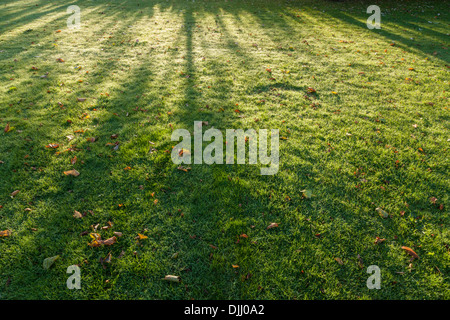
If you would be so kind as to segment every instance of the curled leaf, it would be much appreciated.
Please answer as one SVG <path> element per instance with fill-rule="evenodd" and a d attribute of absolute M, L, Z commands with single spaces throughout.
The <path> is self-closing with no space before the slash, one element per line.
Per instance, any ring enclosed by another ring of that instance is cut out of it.
<path fill-rule="evenodd" d="M 400 248 L 406 251 L 406 252 L 414 258 L 420 259 L 419 258 L 419 257 L 411 248 L 404 246 L 403 246 Z"/>

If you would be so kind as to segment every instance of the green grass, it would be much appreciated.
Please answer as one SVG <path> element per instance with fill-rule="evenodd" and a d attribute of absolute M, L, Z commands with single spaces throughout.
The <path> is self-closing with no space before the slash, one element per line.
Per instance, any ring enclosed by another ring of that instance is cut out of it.
<path fill-rule="evenodd" d="M 450 299 L 449 164 L 449 11 L 444 1 L 376 1 L 383 13 L 381 30 L 366 28 L 367 4 L 357 1 L 138 1 L 100 0 L 84 1 L 0 1 L 0 217 L 0 230 L 11 230 L 11 237 L 0 237 L 0 299 Z M 206 121 L 217 129 L 278 129 L 287 140 L 280 140 L 280 170 L 275 176 L 260 176 L 259 165 L 192 165 L 188 172 L 180 171 L 170 158 L 173 129 L 193 129 L 194 120 Z M 113 246 L 89 247 L 90 235 L 79 235 L 96 224 L 104 240 L 116 231 L 124 233 Z M 68 290 L 66 268 L 75 264 L 81 265 L 82 290 Z M 66 25 L 68 5 L 80 6 L 82 28 L 70 31 Z M 381 290 L 369 290 L 366 286 L 368 265 L 381 267 Z M 43 259 L 57 255 L 61 256 L 49 270 L 43 270 Z M 167 274 L 181 275 L 181 284 L 160 280 Z M 401 246 L 411 247 L 420 257 L 412 262 Z M 381 206 L 391 217 L 383 219 L 374 209 Z M 71 168 L 80 171 L 78 178 L 62 174 Z M 98 262 L 110 252 L 113 258 L 110 264 Z M 88 213 L 81 220 L 73 217 L 74 210 Z M 303 198 L 302 189 L 312 190 L 312 198 Z M 99 229 L 110 221 L 114 224 L 110 230 Z M 58 149 L 45 148 L 52 143 L 60 144 Z M 107 144 L 119 141 L 119 150 Z M 280 226 L 265 230 L 272 221 Z M 149 238 L 137 241 L 138 232 Z M 14 198 L 9 195 L 15 190 L 21 190 Z M 376 237 L 387 239 L 375 245 Z M 9 122 L 10 132 L 3 130 Z"/>

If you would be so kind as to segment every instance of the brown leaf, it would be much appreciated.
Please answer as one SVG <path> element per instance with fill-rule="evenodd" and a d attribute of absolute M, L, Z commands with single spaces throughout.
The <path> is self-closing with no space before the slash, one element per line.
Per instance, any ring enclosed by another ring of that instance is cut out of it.
<path fill-rule="evenodd" d="M 117 240 L 118 239 L 114 236 L 108 239 L 104 240 L 102 244 L 107 245 L 113 245 Z"/>
<path fill-rule="evenodd" d="M 70 161 L 73 166 L 77 161 L 77 157 L 75 155 L 75 157 L 70 160 L 72 161 Z"/>
<path fill-rule="evenodd" d="M 344 264 L 342 260 L 339 258 L 335 258 L 336 261 L 341 265 L 343 265 Z"/>
<path fill-rule="evenodd" d="M 362 259 L 360 255 L 359 254 L 357 255 L 358 263 L 359 267 L 362 268 L 363 268 L 364 264 Z"/>
<path fill-rule="evenodd" d="M 20 191 L 21 190 L 16 190 L 11 193 L 11 197 L 13 197 L 17 195 Z"/>
<path fill-rule="evenodd" d="M 8 122 L 4 130 L 5 134 L 6 133 L 10 131 L 10 126 Z"/>
<path fill-rule="evenodd" d="M 377 236 L 374 243 L 377 244 L 379 244 L 385 241 L 387 239 L 382 239 Z"/>
<path fill-rule="evenodd" d="M 77 218 L 82 218 L 83 216 L 81 213 L 75 210 L 73 216 L 73 217 L 79 219 Z"/>
<path fill-rule="evenodd" d="M 80 174 L 77 170 L 73 169 L 72 170 L 66 171 L 64 171 L 64 174 L 67 175 L 75 176 L 76 177 L 80 175 Z"/>
<path fill-rule="evenodd" d="M 272 223 L 265 229 L 270 229 L 276 227 L 280 226 L 279 225 L 278 223 Z"/>
<path fill-rule="evenodd" d="M 414 258 L 417 258 L 418 260 L 419 256 L 410 248 L 405 246 L 403 246 L 400 248 L 406 251 L 406 252 Z"/>

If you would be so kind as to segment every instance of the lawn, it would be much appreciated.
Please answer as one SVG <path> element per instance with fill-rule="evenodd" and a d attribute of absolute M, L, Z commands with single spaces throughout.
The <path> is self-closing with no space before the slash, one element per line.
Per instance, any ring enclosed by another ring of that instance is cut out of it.
<path fill-rule="evenodd" d="M 76 1 L 0 0 L 0 232 L 0 299 L 450 299 L 449 136 L 449 6 L 443 1 L 359 1 L 165 0 L 80 0 Z M 276 175 L 260 175 L 261 164 L 192 164 L 181 168 L 171 160 L 171 133 L 177 129 L 194 130 L 194 121 L 204 121 L 203 129 L 280 129 L 280 167 Z M 382 8 L 381 29 L 368 29 L 366 8 L 373 3 Z M 81 273 L 81 289 L 67 289 L 68 266 L 79 265 Z M 381 273 L 381 289 L 367 288 L 368 266 L 377 265 Z M 81 27 L 73 30 L 67 27 L 69 4 L 81 8 Z M 114 244 L 94 246 L 96 233 L 104 240 L 116 236 Z M 43 259 L 60 256 L 48 269 L 43 268 Z M 168 275 L 180 276 L 181 282 L 161 280 Z M 417 254 L 416 259 L 401 247 L 408 247 Z M 66 174 L 75 169 L 79 176 Z"/>

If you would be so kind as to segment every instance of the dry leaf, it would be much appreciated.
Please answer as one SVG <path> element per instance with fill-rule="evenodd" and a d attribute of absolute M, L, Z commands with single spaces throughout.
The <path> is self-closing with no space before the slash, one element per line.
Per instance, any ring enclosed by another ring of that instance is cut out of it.
<path fill-rule="evenodd" d="M 9 230 L 3 230 L 5 231 L 0 231 L 0 237 L 7 237 L 11 236 L 11 231 Z"/>
<path fill-rule="evenodd" d="M 75 157 L 70 160 L 72 161 L 70 161 L 73 166 L 77 161 L 77 157 L 75 155 Z"/>
<path fill-rule="evenodd" d="M 117 238 L 114 236 L 110 238 L 103 241 L 102 240 L 102 244 L 107 245 L 113 245 L 115 242 L 116 244 Z"/>
<path fill-rule="evenodd" d="M 143 239 L 147 239 L 148 237 L 144 235 L 138 233 L 138 235 L 137 239 L 142 240 Z"/>
<path fill-rule="evenodd" d="M 406 252 L 414 258 L 420 259 L 419 258 L 419 257 L 411 248 L 404 246 L 403 246 L 400 248 L 406 251 Z"/>
<path fill-rule="evenodd" d="M 343 265 L 344 264 L 342 260 L 339 258 L 335 258 L 336 261 L 341 265 Z"/>
<path fill-rule="evenodd" d="M 17 195 L 20 191 L 21 190 L 16 190 L 11 193 L 11 197 L 13 197 Z"/>
<path fill-rule="evenodd" d="M 73 170 L 65 171 L 64 170 L 64 174 L 67 175 L 75 176 L 76 177 L 80 175 L 80 174 L 77 170 L 71 169 Z"/>
<path fill-rule="evenodd" d="M 181 280 L 180 276 L 171 275 L 167 275 L 161 280 L 164 280 L 174 282 L 180 282 Z"/>
<path fill-rule="evenodd" d="M 73 216 L 73 217 L 79 219 L 77 218 L 82 218 L 83 216 L 81 213 L 75 210 Z"/>
<path fill-rule="evenodd" d="M 278 223 L 272 223 L 265 229 L 270 229 L 276 227 L 280 226 L 279 225 Z"/>
<path fill-rule="evenodd" d="M 382 239 L 377 236 L 374 242 L 376 244 L 378 244 L 383 242 L 387 239 Z"/>
<path fill-rule="evenodd" d="M 10 131 L 10 126 L 8 122 L 4 130 L 5 134 L 6 133 Z"/>

